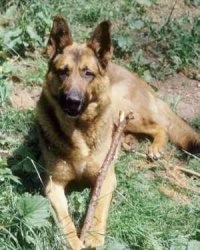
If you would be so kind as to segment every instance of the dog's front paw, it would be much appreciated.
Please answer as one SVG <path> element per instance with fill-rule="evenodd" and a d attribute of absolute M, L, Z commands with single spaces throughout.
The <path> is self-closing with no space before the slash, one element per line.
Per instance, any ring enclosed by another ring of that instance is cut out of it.
<path fill-rule="evenodd" d="M 85 246 L 82 241 L 78 238 L 73 238 L 67 237 L 67 243 L 66 241 L 63 245 L 63 249 L 66 250 L 70 250 L 68 249 L 75 250 L 81 250 L 85 248 Z"/>
<path fill-rule="evenodd" d="M 88 247 L 94 248 L 104 245 L 104 234 L 96 233 L 88 233 L 88 235 L 85 240 L 84 243 L 85 246 Z"/>
<path fill-rule="evenodd" d="M 150 160 L 157 160 L 163 157 L 164 153 L 163 148 L 153 144 L 151 145 L 150 145 L 148 149 L 147 156 Z"/>

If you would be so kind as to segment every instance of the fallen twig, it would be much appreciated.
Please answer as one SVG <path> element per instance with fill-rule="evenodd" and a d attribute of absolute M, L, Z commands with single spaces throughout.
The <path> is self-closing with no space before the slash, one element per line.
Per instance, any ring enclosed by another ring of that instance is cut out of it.
<path fill-rule="evenodd" d="M 161 168 L 165 170 L 168 177 L 168 179 L 171 183 L 171 181 L 176 185 L 182 188 L 198 193 L 200 193 L 200 190 L 197 188 L 192 187 L 187 183 L 183 183 L 181 180 L 181 176 L 176 176 L 178 175 L 174 172 L 178 170 L 179 174 L 181 172 L 183 172 L 185 177 L 186 173 L 187 175 L 191 175 L 200 178 L 200 173 L 197 172 L 190 169 L 175 165 L 164 159 L 158 159 L 157 162 L 161 164 L 158 166 L 154 165 L 152 165 L 146 169 L 150 169 Z M 146 158 L 146 155 L 142 153 L 136 152 L 135 153 L 135 154 L 143 158 Z M 173 182 L 172 180 L 173 178 Z"/>
<path fill-rule="evenodd" d="M 200 161 L 200 158 L 197 156 L 185 150 L 182 150 L 184 153 L 199 161 Z"/>
<path fill-rule="evenodd" d="M 180 166 L 176 166 L 176 169 L 186 173 L 187 174 L 195 176 L 199 178 L 200 178 L 200 173 L 196 172 L 196 171 L 185 168 Z"/>
<path fill-rule="evenodd" d="M 167 168 L 166 165 L 167 165 L 171 168 L 173 168 L 183 172 L 189 175 L 192 175 L 197 177 L 200 178 L 200 173 L 190 169 L 175 165 L 175 166 L 164 159 L 159 159 L 156 161 L 163 164 L 165 168 Z M 136 152 L 135 153 L 135 154 L 144 158 L 146 158 L 146 155 L 142 153 Z"/>
<path fill-rule="evenodd" d="M 119 144 L 122 134 L 127 122 L 127 120 L 132 119 L 133 119 L 133 115 L 131 114 L 127 115 L 127 117 L 124 117 L 124 113 L 121 113 L 120 116 L 119 120 L 119 124 L 114 134 L 110 149 L 109 150 L 105 159 L 102 165 L 100 173 L 95 184 L 90 202 L 84 224 L 82 229 L 80 238 L 83 243 L 85 242 L 85 238 L 91 227 L 94 216 L 95 211 L 98 201 L 102 184 L 104 180 L 109 167 L 115 156 L 117 148 Z"/>

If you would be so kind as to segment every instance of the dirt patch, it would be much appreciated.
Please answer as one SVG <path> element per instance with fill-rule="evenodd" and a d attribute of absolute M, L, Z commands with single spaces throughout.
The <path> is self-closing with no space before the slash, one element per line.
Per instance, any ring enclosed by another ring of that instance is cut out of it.
<path fill-rule="evenodd" d="M 176 75 L 170 77 L 163 82 L 155 80 L 153 81 L 152 85 L 158 88 L 158 95 L 172 106 L 173 109 L 184 119 L 190 121 L 196 118 L 200 117 L 200 81 L 194 80 L 187 78 L 184 74 L 180 73 L 178 74 L 174 74 Z"/>
<path fill-rule="evenodd" d="M 39 98 L 41 91 L 41 87 L 34 86 L 34 87 L 29 86 L 27 87 L 23 86 L 22 84 L 16 83 L 15 85 L 14 83 L 13 91 L 10 100 L 13 107 L 17 109 L 30 109 L 35 108 L 37 101 Z"/>
<path fill-rule="evenodd" d="M 185 4 L 185 1 L 183 0 L 171 0 L 165 1 L 161 0 L 157 0 L 156 3 L 151 6 L 149 10 L 148 8 L 147 14 L 154 20 L 152 21 L 163 24 L 167 21 L 168 17 L 171 16 L 171 18 L 177 18 L 185 14 L 186 14 L 193 17 L 199 17 L 200 15 L 200 8 L 197 6 L 191 4 L 189 5 Z"/>
<path fill-rule="evenodd" d="M 164 194 L 168 197 L 175 201 L 186 205 L 190 203 L 190 201 L 188 197 L 188 196 L 185 195 L 178 192 L 171 188 L 161 185 L 160 187 L 159 185 L 159 188 L 160 192 Z"/>

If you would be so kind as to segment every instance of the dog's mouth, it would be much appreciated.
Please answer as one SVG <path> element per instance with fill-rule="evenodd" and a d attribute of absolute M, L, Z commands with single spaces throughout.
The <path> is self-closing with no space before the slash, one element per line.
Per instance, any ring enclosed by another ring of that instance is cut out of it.
<path fill-rule="evenodd" d="M 71 108 L 65 107 L 67 108 L 63 108 L 64 113 L 68 115 L 68 116 L 75 117 L 80 116 L 82 112 L 82 108 L 74 109 L 75 108 Z"/>
<path fill-rule="evenodd" d="M 60 95 L 59 101 L 62 109 L 65 114 L 72 117 L 76 117 L 81 115 L 84 109 L 85 105 L 85 101 L 83 97 L 78 93 L 73 91 L 74 92 L 68 92 L 70 93 Z"/>

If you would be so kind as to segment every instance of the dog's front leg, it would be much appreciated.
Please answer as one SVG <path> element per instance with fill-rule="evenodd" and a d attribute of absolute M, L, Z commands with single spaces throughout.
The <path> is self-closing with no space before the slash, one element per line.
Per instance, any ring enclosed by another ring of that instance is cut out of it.
<path fill-rule="evenodd" d="M 61 226 L 65 235 L 70 246 L 63 247 L 66 249 L 80 250 L 84 247 L 82 243 L 78 237 L 77 234 L 75 226 L 69 214 L 67 200 L 65 196 L 65 190 L 64 192 L 65 186 L 63 184 L 56 182 L 50 178 L 46 185 L 45 190 L 46 195 L 49 199 L 54 209 L 61 224 Z"/>
<path fill-rule="evenodd" d="M 94 217 L 93 219 L 91 228 L 89 232 L 88 231 L 84 243 L 87 246 L 95 247 L 103 245 L 106 231 L 106 223 L 108 215 L 110 204 L 112 197 L 113 191 L 115 190 L 116 186 L 116 178 L 114 170 L 114 165 L 109 167 L 109 169 L 101 188 L 100 195 L 98 199 Z"/>

